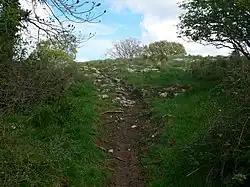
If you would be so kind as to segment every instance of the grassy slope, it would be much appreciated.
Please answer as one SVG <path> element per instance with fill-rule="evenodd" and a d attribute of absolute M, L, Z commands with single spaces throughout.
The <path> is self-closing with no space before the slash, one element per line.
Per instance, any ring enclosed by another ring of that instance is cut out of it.
<path fill-rule="evenodd" d="M 103 168 L 104 156 L 103 152 L 94 145 L 94 134 L 98 133 L 94 127 L 94 122 L 98 117 L 96 112 L 95 105 L 96 95 L 92 84 L 85 81 L 79 81 L 64 95 L 66 96 L 57 103 L 51 104 L 42 104 L 38 106 L 31 107 L 22 112 L 10 115 L 5 115 L 0 121 L 1 134 L 0 139 L 1 143 L 0 152 L 1 167 L 0 168 L 0 183 L 4 186 L 73 186 L 102 186 L 105 182 L 106 175 Z"/>
<path fill-rule="evenodd" d="M 189 147 L 201 137 L 222 114 L 224 109 L 226 111 L 233 107 L 232 97 L 226 94 L 218 96 L 217 91 L 219 90 L 214 89 L 220 82 L 222 78 L 221 70 L 219 66 L 210 66 L 216 69 L 208 69 L 211 67 L 198 67 L 202 72 L 198 72 L 199 76 L 193 76 L 190 72 L 185 70 L 187 64 L 184 62 L 170 62 L 164 65 L 158 65 L 150 63 L 145 64 L 145 61 L 137 60 L 131 61 L 106 61 L 102 63 L 96 63 L 94 67 L 107 69 L 106 74 L 117 78 L 121 78 L 127 82 L 141 88 L 152 88 L 157 91 L 158 87 L 167 87 L 177 83 L 183 85 L 188 84 L 192 86 L 192 90 L 173 98 L 164 98 L 160 97 L 156 94 L 149 93 L 144 99 L 148 102 L 153 112 L 152 129 L 147 129 L 154 134 L 153 130 L 157 129 L 159 133 L 157 139 L 153 138 L 149 143 L 147 152 L 141 159 L 142 166 L 145 170 L 145 178 L 148 185 L 157 187 L 162 186 L 182 186 L 206 186 L 204 182 L 210 169 L 203 169 L 193 163 L 196 162 L 190 162 L 190 154 L 184 151 L 189 151 Z M 142 72 L 146 68 L 159 68 L 159 71 Z M 170 148 L 169 142 L 174 140 L 177 143 Z M 111 69 L 119 69 L 114 71 Z M 229 114 L 224 113 L 225 116 Z"/>
<path fill-rule="evenodd" d="M 170 68 L 169 71 L 161 71 L 160 73 L 148 75 L 151 79 L 146 78 L 140 85 L 163 85 L 168 86 L 175 83 L 184 84 L 188 84 L 192 86 L 192 90 L 173 98 L 162 98 L 158 96 L 153 96 L 148 98 L 153 114 L 153 124 L 157 128 L 162 128 L 159 138 L 150 142 L 147 153 L 141 158 L 141 165 L 145 168 L 146 178 L 148 186 L 153 186 L 157 187 L 162 186 L 169 186 L 180 187 L 190 186 L 194 187 L 207 186 L 217 186 L 217 184 L 205 184 L 211 167 L 207 160 L 201 165 L 195 162 L 194 158 L 190 158 L 190 151 L 200 151 L 189 149 L 198 140 L 223 116 L 234 116 L 236 112 L 236 104 L 230 94 L 219 94 L 220 89 L 214 89 L 222 81 L 222 74 L 212 71 L 212 74 L 202 75 L 202 77 L 192 75 L 187 72 L 180 69 Z M 172 146 L 170 145 L 172 141 L 177 142 Z M 215 153 L 211 148 L 211 155 Z M 221 120 L 223 124 L 228 122 Z M 202 154 L 200 158 L 202 161 Z"/>
<path fill-rule="evenodd" d="M 20 113 L 2 117 L 0 122 L 1 132 L 0 139 L 1 143 L 0 154 L 1 165 L 0 176 L 1 183 L 7 186 L 59 186 L 65 184 L 72 186 L 103 186 L 107 175 L 103 169 L 104 156 L 100 149 L 96 148 L 94 144 L 94 134 L 99 135 L 93 125 L 97 117 L 97 112 L 95 107 L 97 98 L 93 85 L 83 80 L 83 82 L 77 82 L 59 103 L 48 105 L 43 104 L 28 109 Z M 122 78 L 126 82 L 145 89 L 152 88 L 156 92 L 163 87 L 167 87 L 177 83 L 184 85 L 188 84 L 192 86 L 192 90 L 173 98 L 162 98 L 157 94 L 149 92 L 145 98 L 153 113 L 152 127 L 148 131 L 157 129 L 161 133 L 149 141 L 147 153 L 141 158 L 141 165 L 145 170 L 145 178 L 148 186 L 204 186 L 203 182 L 206 171 L 199 170 L 188 177 L 185 176 L 198 169 L 190 161 L 189 155 L 182 150 L 188 150 L 188 146 L 197 140 L 203 132 L 207 130 L 209 125 L 215 121 L 223 108 L 230 104 L 231 98 L 226 95 L 219 97 L 213 88 L 219 83 L 220 73 L 200 79 L 191 75 L 185 68 L 184 63 L 174 62 L 161 66 L 138 60 L 131 61 L 108 61 L 101 63 L 92 63 L 91 66 L 102 69 L 106 76 L 117 78 Z M 144 72 L 145 68 L 159 68 L 159 71 L 152 70 Z M 170 148 L 169 140 L 175 140 L 176 144 Z M 90 79 L 93 72 L 89 72 Z M 91 63 L 83 63 L 86 65 Z"/>
<path fill-rule="evenodd" d="M 216 111 L 219 107 L 215 98 L 210 97 L 209 87 L 206 89 L 197 87 L 193 87 L 192 91 L 168 100 L 159 98 L 154 99 L 152 103 L 153 117 L 156 119 L 162 119 L 163 127 L 162 133 L 158 141 L 150 144 L 147 155 L 142 159 L 142 164 L 148 171 L 148 179 L 149 186 L 204 186 L 197 180 L 192 179 L 187 181 L 188 178 L 183 177 L 195 170 L 189 163 L 187 156 L 183 153 L 183 149 L 195 141 L 203 131 L 207 130 L 208 126 L 208 121 L 212 121 L 214 116 L 210 112 L 209 110 Z M 173 140 L 177 142 L 172 147 L 168 144 Z"/>

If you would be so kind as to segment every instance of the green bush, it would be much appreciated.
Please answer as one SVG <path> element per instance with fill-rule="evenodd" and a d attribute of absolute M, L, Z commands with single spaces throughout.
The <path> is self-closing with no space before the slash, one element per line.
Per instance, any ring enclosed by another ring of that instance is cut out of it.
<path fill-rule="evenodd" d="M 38 45 L 37 49 L 25 60 L 13 62 L 14 63 L 1 63 L 0 65 L 3 72 L 0 78 L 0 96 L 0 103 L 2 110 L 12 110 L 19 107 L 29 104 L 33 104 L 43 102 L 49 102 L 57 100 L 63 93 L 72 84 L 74 75 L 76 74 L 76 64 L 71 56 L 59 49 L 51 49 L 47 46 L 41 47 Z"/>
<path fill-rule="evenodd" d="M 249 186 L 250 182 L 250 168 L 248 167 L 250 162 L 250 150 L 249 146 L 250 142 L 250 109 L 249 107 L 250 99 L 249 95 L 250 91 L 249 84 L 250 86 L 250 75 L 249 66 L 245 66 L 244 68 L 234 68 L 226 71 L 223 81 L 218 85 L 214 91 L 217 95 L 216 97 L 224 98 L 224 103 L 220 109 L 213 114 L 217 117 L 215 121 L 211 121 L 209 130 L 201 136 L 201 138 L 190 147 L 187 151 L 192 159 L 191 162 L 197 165 L 193 167 L 199 168 L 199 175 L 203 175 L 207 185 L 214 186 L 218 185 L 229 186 Z"/>
<path fill-rule="evenodd" d="M 217 56 L 219 57 L 204 57 L 199 59 L 195 59 L 195 60 L 188 63 L 188 68 L 190 69 L 192 76 L 193 76 L 200 79 L 204 79 L 212 81 L 216 80 L 220 80 L 225 76 L 227 71 L 231 69 L 237 68 L 245 66 L 245 64 L 248 64 L 243 59 L 239 57 L 239 58 L 230 59 L 227 57 L 221 57 Z"/>

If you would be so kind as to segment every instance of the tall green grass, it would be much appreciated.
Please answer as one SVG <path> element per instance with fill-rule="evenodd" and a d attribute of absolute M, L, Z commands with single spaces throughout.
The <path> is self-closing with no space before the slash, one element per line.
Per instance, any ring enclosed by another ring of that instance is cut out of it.
<path fill-rule="evenodd" d="M 95 106 L 96 95 L 95 90 L 91 83 L 84 80 L 77 80 L 74 84 L 61 98 L 58 102 L 52 102 L 51 104 L 41 103 L 34 106 L 25 107 L 22 111 L 9 114 L 3 114 L 0 121 L 0 127 L 1 131 L 0 136 L 0 182 L 1 186 L 73 186 L 77 187 L 90 186 L 101 186 L 105 183 L 106 175 L 104 171 L 104 153 L 94 145 L 95 136 L 92 134 L 99 134 L 94 124 L 98 116 Z"/>
<path fill-rule="evenodd" d="M 151 84 L 160 85 L 164 82 L 178 82 L 182 84 L 188 83 L 192 86 L 192 90 L 185 93 L 174 98 L 163 98 L 157 97 L 151 98 L 151 106 L 153 115 L 152 126 L 157 126 L 153 129 L 159 128 L 158 139 L 149 142 L 147 152 L 141 157 L 141 164 L 145 172 L 145 178 L 148 186 L 163 187 L 189 187 L 212 186 L 210 187 L 223 186 L 247 186 L 249 182 L 249 169 L 246 164 L 249 163 L 249 128 L 249 98 L 247 93 L 249 93 L 249 68 L 239 63 L 240 67 L 232 61 L 219 60 L 215 62 L 211 62 L 207 59 L 192 65 L 187 76 L 180 72 L 172 77 L 166 74 L 159 78 L 155 77 L 151 80 Z M 241 136 L 241 144 L 238 143 Z"/>

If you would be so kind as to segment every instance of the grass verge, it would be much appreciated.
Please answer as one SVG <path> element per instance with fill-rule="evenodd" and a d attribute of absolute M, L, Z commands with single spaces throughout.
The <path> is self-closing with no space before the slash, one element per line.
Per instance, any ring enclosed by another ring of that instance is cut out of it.
<path fill-rule="evenodd" d="M 0 138 L 0 158 L 1 162 L 0 177 L 0 183 L 4 186 L 73 186 L 77 187 L 88 186 L 101 186 L 105 183 L 106 175 L 104 169 L 104 153 L 94 145 L 94 141 L 95 137 L 98 132 L 94 126 L 94 122 L 98 117 L 95 106 L 96 94 L 94 88 L 91 83 L 83 80 L 78 80 L 64 95 L 57 103 L 50 104 L 42 103 L 36 106 L 28 107 L 19 112 L 1 115 L 0 126 L 1 131 Z"/>

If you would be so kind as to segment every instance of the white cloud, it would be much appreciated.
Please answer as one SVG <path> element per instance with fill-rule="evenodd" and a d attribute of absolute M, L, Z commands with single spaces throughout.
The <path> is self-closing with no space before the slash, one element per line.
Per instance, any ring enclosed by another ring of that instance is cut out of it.
<path fill-rule="evenodd" d="M 106 53 L 108 48 L 111 48 L 112 44 L 112 40 L 107 39 L 103 39 L 93 38 L 92 39 L 83 44 L 83 45 L 78 51 L 77 55 L 76 60 L 80 62 L 84 60 L 85 62 L 87 58 L 88 59 L 94 60 L 101 59 L 105 58 L 105 53 Z"/>
<path fill-rule="evenodd" d="M 177 37 L 177 25 L 179 21 L 178 17 L 182 13 L 178 6 L 181 0 L 164 1 L 158 0 L 118 0 L 114 1 L 110 0 L 109 1 L 112 5 L 113 9 L 119 12 L 129 9 L 131 11 L 135 13 L 141 13 L 143 16 L 143 21 L 141 22 L 142 34 L 142 42 L 147 43 L 160 40 L 176 41 L 182 43 L 186 49 L 189 54 L 200 55 L 220 55 L 218 54 L 227 55 L 230 50 L 226 48 L 222 49 L 217 49 L 213 46 L 204 46 L 200 44 L 192 42 L 193 43 L 189 43 Z"/>

